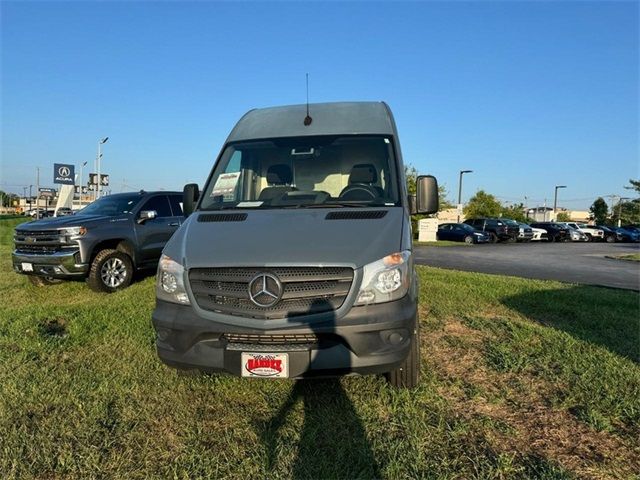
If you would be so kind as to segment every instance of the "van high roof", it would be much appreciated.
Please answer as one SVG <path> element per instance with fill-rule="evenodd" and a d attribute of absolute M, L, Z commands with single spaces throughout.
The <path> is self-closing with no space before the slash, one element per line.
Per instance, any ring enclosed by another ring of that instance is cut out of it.
<path fill-rule="evenodd" d="M 304 122 L 307 112 L 306 104 L 257 109 L 251 110 L 241 118 L 229 135 L 227 142 L 284 137 L 355 134 L 395 135 L 395 124 L 389 108 L 384 102 L 337 102 L 309 104 L 309 114 L 312 119 L 311 125 L 306 126 Z"/>

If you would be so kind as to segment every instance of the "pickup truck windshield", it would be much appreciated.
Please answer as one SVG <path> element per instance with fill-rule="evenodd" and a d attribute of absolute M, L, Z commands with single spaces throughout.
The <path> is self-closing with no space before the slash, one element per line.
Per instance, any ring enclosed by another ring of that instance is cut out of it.
<path fill-rule="evenodd" d="M 116 216 L 123 214 L 131 213 L 134 208 L 139 202 L 141 199 L 141 194 L 117 194 L 117 195 L 101 197 L 78 212 L 76 215 L 93 215 Z"/>
<path fill-rule="evenodd" d="M 205 188 L 200 206 L 201 210 L 214 210 L 231 208 L 281 208 L 367 206 L 400 206 L 397 171 L 392 139 L 380 136 L 323 136 L 319 137 L 286 138 L 231 144 L 227 146 Z"/>

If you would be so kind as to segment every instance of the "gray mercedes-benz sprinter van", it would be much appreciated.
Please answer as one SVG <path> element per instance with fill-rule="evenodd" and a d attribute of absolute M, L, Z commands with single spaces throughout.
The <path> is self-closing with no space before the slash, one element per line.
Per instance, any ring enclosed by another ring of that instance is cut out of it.
<path fill-rule="evenodd" d="M 437 182 L 431 175 L 418 177 L 417 197 L 408 197 L 398 136 L 391 111 L 384 102 L 351 102 L 290 106 L 252 110 L 242 117 L 229 136 L 201 193 L 195 183 L 185 186 L 183 208 L 188 217 L 164 249 L 158 269 L 156 289 L 157 301 L 153 316 L 160 360 L 179 369 L 229 373 L 245 377 L 282 378 L 384 373 L 395 387 L 415 387 L 419 380 L 418 285 L 412 257 L 411 213 L 434 213 L 438 209 Z"/>

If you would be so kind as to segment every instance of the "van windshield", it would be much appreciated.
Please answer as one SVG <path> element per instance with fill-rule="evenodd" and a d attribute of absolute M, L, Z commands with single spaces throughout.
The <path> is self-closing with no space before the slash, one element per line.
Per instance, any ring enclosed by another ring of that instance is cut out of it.
<path fill-rule="evenodd" d="M 201 210 L 212 210 L 232 208 L 279 208 L 365 206 L 393 206 L 400 205 L 399 185 L 392 140 L 382 136 L 323 136 L 273 139 L 232 144 L 228 144 L 205 187 L 200 206 Z"/>

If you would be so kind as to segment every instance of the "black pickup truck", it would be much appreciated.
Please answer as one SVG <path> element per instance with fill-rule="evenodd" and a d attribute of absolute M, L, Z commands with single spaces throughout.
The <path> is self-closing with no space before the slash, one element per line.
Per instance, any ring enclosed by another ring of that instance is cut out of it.
<path fill-rule="evenodd" d="M 76 278 L 85 278 L 90 288 L 97 291 L 112 292 L 127 287 L 130 283 L 135 270 L 155 267 L 160 257 L 163 247 L 184 220 L 182 208 L 182 192 L 140 192 L 124 193 L 105 196 L 90 204 L 74 215 L 41 220 L 22 224 L 16 227 L 14 238 L 15 249 L 12 255 L 13 267 L 16 272 L 28 275 L 33 284 L 42 286 Z"/>
<path fill-rule="evenodd" d="M 507 241 L 511 242 L 516 241 L 519 231 L 519 227 L 515 222 L 511 223 L 507 223 L 506 220 L 497 218 L 472 218 L 464 221 L 464 223 L 470 225 L 476 229 L 484 232 L 490 235 L 492 243 L 496 243 L 500 241 Z"/>

